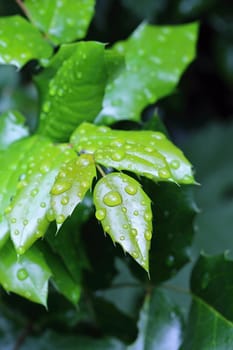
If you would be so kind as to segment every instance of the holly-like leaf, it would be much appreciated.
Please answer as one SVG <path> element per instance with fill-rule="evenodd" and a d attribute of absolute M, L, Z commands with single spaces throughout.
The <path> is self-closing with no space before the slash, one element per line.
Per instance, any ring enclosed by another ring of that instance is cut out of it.
<path fill-rule="evenodd" d="M 72 131 L 83 121 L 92 121 L 100 111 L 102 103 L 107 75 L 105 64 L 104 45 L 96 42 L 81 42 L 76 44 L 73 54 L 69 58 L 64 61 L 56 72 L 57 64 L 55 60 L 55 66 L 48 67 L 48 77 L 56 71 L 47 88 L 47 95 L 46 92 L 45 81 L 41 82 L 42 90 L 42 96 L 45 96 L 40 117 L 40 123 L 39 132 L 44 135 L 48 136 L 57 141 L 67 141 Z M 45 69 L 44 78 L 47 74 Z"/>
<path fill-rule="evenodd" d="M 142 110 L 149 104 L 155 103 L 160 98 L 172 92 L 185 68 L 193 59 L 195 52 L 195 47 L 197 32 L 197 24 L 189 24 L 177 26 L 156 26 L 141 24 L 128 40 L 124 42 L 117 43 L 115 47 L 116 51 L 125 54 L 126 66 L 107 86 L 102 110 L 96 119 L 97 123 L 109 124 L 115 121 L 124 120 L 132 120 L 139 121 Z"/>
<path fill-rule="evenodd" d="M 119 243 L 123 248 L 127 252 L 148 272 L 148 253 L 150 248 L 150 244 L 152 228 L 151 222 L 152 218 L 150 200 L 146 194 L 143 191 L 139 183 L 132 178 L 124 174 L 116 173 L 111 173 L 100 180 L 95 187 L 94 192 L 94 203 L 96 207 L 96 217 L 101 223 L 105 232 L 107 232 L 111 237 L 113 241 Z"/>
<path fill-rule="evenodd" d="M 68 0 L 40 0 L 42 1 L 25 0 L 25 5 L 27 9 L 28 15 L 32 22 L 37 27 L 48 36 L 49 39 L 56 45 L 63 43 L 72 41 L 83 38 L 85 35 L 94 12 L 95 0 L 78 0 L 71 2 Z"/>
<path fill-rule="evenodd" d="M 25 137 L 29 135 L 29 131 L 28 128 L 23 124 L 25 124 L 25 120 L 23 116 L 17 111 L 8 111 L 4 113 L 3 113 L 0 118 L 0 150 L 6 149 L 9 145 L 15 141 Z"/>
<path fill-rule="evenodd" d="M 10 64 L 14 65 L 18 68 L 21 68 L 24 64 L 33 59 L 45 59 L 49 58 L 52 54 L 52 48 L 48 42 L 44 40 L 42 36 L 38 30 L 21 16 L 11 16 L 9 17 L 4 17 L 0 18 L 0 31 L 1 35 L 0 46 L 1 47 L 0 54 L 0 63 L 5 64 Z"/>
<path fill-rule="evenodd" d="M 188 325 L 184 339 L 184 343 L 181 349 L 186 350 L 197 348 L 201 350 L 224 349 L 230 349 L 233 341 L 233 310 L 232 297 L 233 277 L 232 272 L 233 264 L 233 260 L 228 259 L 226 255 L 210 256 L 201 255 L 194 267 L 191 278 L 191 289 L 194 296 L 189 316 Z"/>
<path fill-rule="evenodd" d="M 226 350 L 231 349 L 233 341 L 233 324 L 228 321 L 217 312 L 213 308 L 209 306 L 200 299 L 194 297 L 189 316 L 188 325 L 184 339 L 184 342 L 180 349 L 181 350 L 195 350 L 193 349 L 206 350 L 221 349 Z"/>
<path fill-rule="evenodd" d="M 44 259 L 40 251 L 35 247 L 33 247 L 22 256 L 18 257 L 11 243 L 9 241 L 0 252 L 0 282 L 6 291 L 10 291 L 18 294 L 34 302 L 42 304 L 46 306 L 48 287 L 48 280 L 51 275 L 51 272 Z"/>
<path fill-rule="evenodd" d="M 51 220 L 54 220 L 54 216 L 51 212 L 50 198 L 49 194 L 60 167 L 65 160 L 68 161 L 77 155 L 66 145 L 53 145 L 51 141 L 39 137 L 34 145 L 33 151 L 31 150 L 29 159 L 27 161 L 27 165 L 25 173 L 22 174 L 23 178 L 18 185 L 18 189 L 9 209 L 7 210 L 9 223 L 11 232 L 11 238 L 14 244 L 18 254 L 23 254 L 32 244 L 36 240 L 40 237 L 43 236 Z"/>
<path fill-rule="evenodd" d="M 107 127 L 99 127 L 88 123 L 84 123 L 72 134 L 70 142 L 79 153 L 83 151 L 94 154 L 95 161 L 107 167 L 112 167 L 119 170 L 126 170 L 131 171 L 157 181 L 173 181 L 179 183 L 195 183 L 192 173 L 191 165 L 180 150 L 166 138 L 164 134 L 160 132 L 144 131 L 130 131 L 112 130 Z"/>
<path fill-rule="evenodd" d="M 68 163 L 64 163 L 59 172 L 52 187 L 51 192 L 51 204 L 54 211 L 56 220 L 59 227 L 64 221 L 67 217 L 71 215 L 76 206 L 82 201 L 86 193 L 91 187 L 93 178 L 96 176 L 96 170 L 94 162 L 93 156 L 89 154 L 83 154 L 78 157 L 69 161 Z"/>

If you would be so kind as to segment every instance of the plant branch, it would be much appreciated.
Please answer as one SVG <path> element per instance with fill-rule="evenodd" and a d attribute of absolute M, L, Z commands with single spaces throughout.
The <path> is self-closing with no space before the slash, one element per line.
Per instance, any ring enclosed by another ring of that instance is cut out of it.
<path fill-rule="evenodd" d="M 102 168 L 102 167 L 97 164 L 96 163 L 96 167 L 103 178 L 104 177 L 106 176 L 106 175 Z"/>
<path fill-rule="evenodd" d="M 29 13 L 26 7 L 22 1 L 23 0 L 15 0 L 17 4 L 25 15 L 26 15 L 27 18 L 31 20 L 30 14 Z"/>

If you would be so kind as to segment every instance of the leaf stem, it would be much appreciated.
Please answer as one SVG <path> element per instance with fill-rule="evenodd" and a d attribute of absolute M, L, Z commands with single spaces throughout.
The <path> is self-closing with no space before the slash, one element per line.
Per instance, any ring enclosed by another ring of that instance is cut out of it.
<path fill-rule="evenodd" d="M 22 1 L 23 0 L 15 0 L 17 4 L 25 15 L 26 15 L 27 18 L 31 20 L 30 14 L 29 13 L 26 7 Z"/>
<path fill-rule="evenodd" d="M 106 176 L 106 175 L 102 168 L 102 167 L 97 164 L 96 163 L 96 167 L 103 178 L 104 177 Z"/>

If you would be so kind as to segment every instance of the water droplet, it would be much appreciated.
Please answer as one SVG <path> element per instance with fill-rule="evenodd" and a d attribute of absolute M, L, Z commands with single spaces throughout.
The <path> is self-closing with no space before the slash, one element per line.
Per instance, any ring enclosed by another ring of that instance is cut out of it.
<path fill-rule="evenodd" d="M 123 213 L 126 213 L 127 212 L 127 208 L 126 207 L 122 207 L 121 209 Z"/>
<path fill-rule="evenodd" d="M 67 205 L 69 202 L 69 197 L 67 196 L 63 196 L 61 200 L 61 204 L 63 205 Z"/>
<path fill-rule="evenodd" d="M 149 211 L 145 212 L 145 213 L 144 217 L 146 221 L 151 221 L 152 219 L 152 213 Z"/>
<path fill-rule="evenodd" d="M 111 146 L 115 147 L 119 147 L 119 148 L 123 146 L 124 144 L 124 140 L 119 139 L 115 139 L 115 140 L 111 142 Z"/>
<path fill-rule="evenodd" d="M 125 192 L 129 194 L 130 195 L 135 195 L 137 192 L 137 187 L 135 185 L 131 184 L 127 185 L 125 188 Z"/>
<path fill-rule="evenodd" d="M 106 194 L 105 195 L 103 199 L 103 202 L 108 206 L 112 207 L 120 205 L 122 202 L 122 198 L 119 192 L 115 191 L 111 191 Z"/>
<path fill-rule="evenodd" d="M 150 241 L 152 237 L 152 233 L 150 231 L 146 231 L 144 235 L 144 236 L 146 240 Z"/>
<path fill-rule="evenodd" d="M 139 255 L 136 251 L 133 251 L 132 254 L 131 254 L 134 259 L 136 259 L 140 256 Z"/>
<path fill-rule="evenodd" d="M 182 183 L 188 184 L 193 182 L 193 180 L 192 176 L 188 175 L 185 175 L 182 180 Z"/>
<path fill-rule="evenodd" d="M 105 232 L 109 232 L 110 230 L 110 226 L 105 226 L 104 229 Z"/>
<path fill-rule="evenodd" d="M 25 292 L 25 297 L 27 298 L 31 298 L 31 293 L 28 291 Z"/>
<path fill-rule="evenodd" d="M 170 164 L 171 167 L 176 170 L 177 169 L 180 167 L 180 161 L 178 160 L 173 160 Z"/>
<path fill-rule="evenodd" d="M 137 236 L 137 232 L 138 234 L 137 229 L 133 228 L 131 231 L 131 233 L 133 236 Z"/>
<path fill-rule="evenodd" d="M 9 214 L 12 210 L 12 206 L 8 206 L 5 210 L 4 212 L 5 214 Z"/>
<path fill-rule="evenodd" d="M 14 232 L 15 235 L 19 235 L 20 232 L 17 228 Z"/>
<path fill-rule="evenodd" d="M 51 222 L 55 220 L 55 214 L 53 209 L 51 208 L 50 208 L 47 213 L 46 216 L 48 221 Z"/>
<path fill-rule="evenodd" d="M 54 184 L 51 190 L 51 194 L 54 195 L 58 195 L 62 193 L 63 193 L 71 188 L 71 183 L 69 182 L 58 182 Z"/>
<path fill-rule="evenodd" d="M 90 163 L 89 159 L 85 158 L 80 158 L 79 161 L 82 166 L 86 166 L 90 165 Z"/>
<path fill-rule="evenodd" d="M 84 180 L 81 184 L 81 186 L 84 190 L 85 189 L 89 188 L 89 182 L 85 181 Z"/>
<path fill-rule="evenodd" d="M 136 210 L 132 213 L 136 216 L 140 215 L 138 214 L 140 213 Z"/>
<path fill-rule="evenodd" d="M 125 156 L 125 152 L 123 150 L 119 150 L 114 152 L 113 152 L 111 156 L 112 160 L 115 161 L 121 161 Z"/>
<path fill-rule="evenodd" d="M 56 219 L 57 223 L 58 224 L 62 224 L 65 220 L 65 216 L 63 215 L 58 215 Z"/>
<path fill-rule="evenodd" d="M 123 235 L 121 235 L 120 238 L 121 241 L 125 240 L 125 236 Z"/>
<path fill-rule="evenodd" d="M 37 195 L 38 191 L 38 189 L 36 188 L 32 190 L 30 194 L 33 198 L 34 197 Z"/>
<path fill-rule="evenodd" d="M 41 202 L 40 205 L 41 208 L 45 208 L 46 207 L 46 203 L 45 202 Z"/>
<path fill-rule="evenodd" d="M 170 176 L 170 174 L 168 170 L 164 168 L 163 168 L 159 170 L 158 173 L 159 177 L 163 179 L 168 179 Z"/>
<path fill-rule="evenodd" d="M 123 227 L 124 229 L 128 229 L 130 227 L 126 224 L 124 224 Z"/>
<path fill-rule="evenodd" d="M 166 265 L 170 267 L 174 265 L 175 260 L 174 256 L 170 255 L 169 255 L 166 260 Z"/>
<path fill-rule="evenodd" d="M 24 218 L 23 223 L 24 226 L 28 225 L 28 221 L 29 220 L 25 219 Z"/>
<path fill-rule="evenodd" d="M 106 215 L 106 209 L 104 208 L 100 209 L 98 209 L 95 214 L 95 215 L 98 221 L 99 219 L 100 221 L 104 219 Z"/>
<path fill-rule="evenodd" d="M 22 255 L 23 253 L 24 255 L 25 249 L 23 246 L 18 246 L 20 247 L 17 249 L 18 254 Z"/>
<path fill-rule="evenodd" d="M 17 278 L 21 281 L 25 280 L 28 276 L 28 273 L 26 269 L 22 268 L 18 270 L 17 273 Z"/>
<path fill-rule="evenodd" d="M 17 219 L 16 221 L 16 218 L 11 218 L 11 220 L 10 220 L 12 224 L 16 223 Z"/>

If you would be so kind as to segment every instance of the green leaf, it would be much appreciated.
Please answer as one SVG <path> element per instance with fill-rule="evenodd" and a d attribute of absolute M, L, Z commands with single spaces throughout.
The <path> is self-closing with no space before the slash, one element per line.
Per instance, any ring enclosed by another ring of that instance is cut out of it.
<path fill-rule="evenodd" d="M 195 53 L 195 46 L 197 34 L 197 24 L 190 24 L 175 26 L 154 26 L 145 24 L 141 24 L 135 31 L 129 39 L 124 42 L 117 43 L 115 47 L 116 52 L 125 53 L 126 68 L 121 71 L 117 77 L 110 82 L 107 87 L 102 110 L 96 119 L 97 123 L 109 124 L 115 121 L 124 120 L 140 120 L 140 115 L 143 109 L 149 104 L 155 103 L 159 99 L 171 93 L 178 82 L 183 72 L 189 63 L 193 60 Z"/>
<path fill-rule="evenodd" d="M 182 349 L 198 349 L 202 350 L 215 349 L 230 349 L 233 341 L 233 310 L 232 295 L 233 277 L 232 272 L 233 264 L 233 260 L 228 259 L 226 255 L 222 254 L 217 256 L 209 256 L 201 255 L 194 267 L 191 278 L 191 288 L 193 295 L 193 301 L 189 316 L 188 325 L 186 332 Z"/>
<path fill-rule="evenodd" d="M 191 183 L 195 183 L 192 173 L 191 165 L 180 150 L 169 141 L 163 133 L 148 131 L 131 131 L 111 130 L 110 128 L 101 126 L 100 127 L 87 123 L 83 123 L 72 135 L 70 141 L 78 152 L 83 152 L 94 153 L 95 161 L 107 167 L 112 167 L 119 170 L 127 170 L 143 176 L 147 177 L 156 181 L 172 181 L 186 184 Z"/>
<path fill-rule="evenodd" d="M 44 244 L 42 247 L 43 253 L 47 262 L 52 273 L 52 277 L 51 279 L 57 290 L 66 297 L 69 301 L 75 305 L 76 305 L 79 300 L 81 291 L 81 286 L 75 282 L 68 271 L 65 267 L 61 259 L 56 255 L 52 253 L 48 246 Z M 77 264 L 79 263 L 77 260 Z"/>
<path fill-rule="evenodd" d="M 25 172 L 22 174 L 23 178 L 17 185 L 18 189 L 9 209 L 7 210 L 9 223 L 11 232 L 11 238 L 18 254 L 22 254 L 31 246 L 34 241 L 43 236 L 51 220 L 54 220 L 54 215 L 51 211 L 50 195 L 49 194 L 61 165 L 62 165 L 65 160 L 68 161 L 74 157 L 76 157 L 75 153 L 66 145 L 53 145 L 51 141 L 40 137 L 38 137 L 33 149 L 30 153 L 30 157 L 27 160 Z"/>
<path fill-rule="evenodd" d="M 42 0 L 39 2 L 31 0 L 25 0 L 25 5 L 27 9 L 29 17 L 33 24 L 46 34 L 53 43 L 57 45 L 63 43 L 72 41 L 83 38 L 85 35 L 94 12 L 95 0 L 78 0 L 71 2 L 68 0 Z"/>
<path fill-rule="evenodd" d="M 48 287 L 48 280 L 51 275 L 51 272 L 46 263 L 40 251 L 35 247 L 32 248 L 22 256 L 18 257 L 11 243 L 9 241 L 0 252 L 0 282 L 6 291 L 10 291 L 18 294 L 34 302 L 42 304 L 46 306 Z"/>
<path fill-rule="evenodd" d="M 74 129 L 83 121 L 92 121 L 101 109 L 105 86 L 107 76 L 106 72 L 104 50 L 104 45 L 96 42 L 81 42 L 76 44 L 73 54 L 63 62 L 59 69 L 56 71 L 58 61 L 53 61 L 55 66 L 48 67 L 48 74 L 45 72 L 48 76 L 52 75 L 55 70 L 56 73 L 51 80 L 47 82 L 47 93 L 44 99 L 40 118 L 41 120 L 39 130 L 41 134 L 48 136 L 57 141 L 66 141 Z M 42 95 L 45 95 L 45 83 L 43 79 Z M 64 56 L 69 51 L 63 50 Z"/>
<path fill-rule="evenodd" d="M 140 349 L 155 350 L 178 350 L 182 339 L 182 324 L 180 315 L 176 307 L 166 295 L 160 290 L 154 289 L 151 296 L 147 296 L 140 314 L 140 316 L 138 324 L 139 332 L 137 340 L 130 346 L 125 349 L 129 350 L 136 350 Z"/>
<path fill-rule="evenodd" d="M 96 175 L 96 170 L 94 162 L 92 155 L 87 154 L 83 154 L 75 159 L 73 159 L 66 163 L 61 167 L 51 190 L 51 204 L 54 211 L 58 227 L 62 224 L 67 217 L 71 215 L 76 206 L 82 201 L 86 193 L 90 188 L 92 184 L 93 179 Z"/>
<path fill-rule="evenodd" d="M 194 297 L 193 301 L 189 316 L 188 325 L 184 339 L 184 342 L 180 350 L 212 350 L 217 349 L 226 350 L 231 349 L 233 341 L 233 324 L 228 321 L 224 318 L 217 312 L 213 308 L 209 306 L 200 299 Z M 217 290 L 225 289 L 221 287 Z"/>
<path fill-rule="evenodd" d="M 110 235 L 113 241 L 119 243 L 123 248 L 127 252 L 148 272 L 148 252 L 150 248 L 150 244 L 152 227 L 151 221 L 152 217 L 150 202 L 150 200 L 141 188 L 140 184 L 132 178 L 124 174 L 116 173 L 112 173 L 102 178 L 97 184 L 94 189 L 94 203 L 96 207 L 96 218 L 101 221 L 104 231 Z"/>
<path fill-rule="evenodd" d="M 52 48 L 49 43 L 45 41 L 39 31 L 32 25 L 21 16 L 9 16 L 11 17 L 0 18 L 0 27 L 1 39 L 0 44 L 1 48 L 0 57 L 0 63 L 5 64 L 10 64 L 14 65 L 18 68 L 20 68 L 26 63 L 30 60 L 35 59 L 45 59 L 49 58 L 52 54 Z"/>
<path fill-rule="evenodd" d="M 29 135 L 29 131 L 27 127 L 24 125 L 25 121 L 24 117 L 17 111 L 8 111 L 4 113 L 0 116 L 0 150 L 2 150 L 6 149 L 9 145 L 15 141 L 25 137 Z"/>
<path fill-rule="evenodd" d="M 0 218 L 0 249 L 2 248 L 7 241 L 8 240 L 10 231 L 9 230 L 9 225 L 7 220 L 6 217 L 1 215 Z"/>
<path fill-rule="evenodd" d="M 233 287 L 233 277 L 232 273 L 233 267 L 233 260 L 228 259 L 226 255 L 209 256 L 201 255 L 198 260 L 194 267 L 192 274 L 191 281 L 191 288 L 193 293 L 204 301 L 209 304 L 213 307 L 226 318 L 232 322 L 233 322 L 233 310 L 232 295 L 231 290 Z M 222 288 L 220 287 L 227 284 L 227 288 Z"/>

